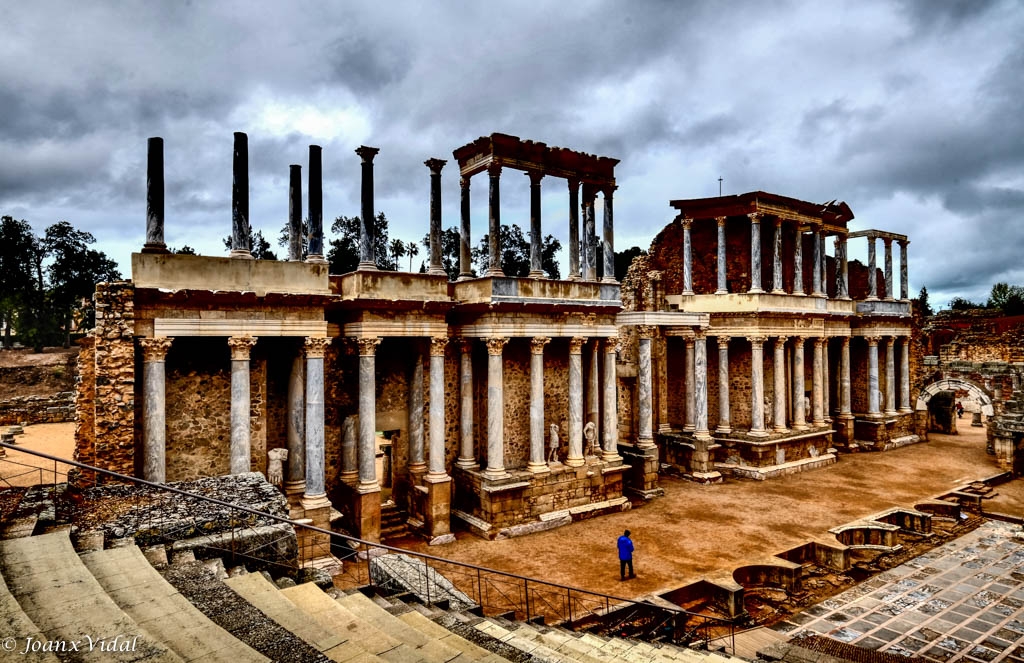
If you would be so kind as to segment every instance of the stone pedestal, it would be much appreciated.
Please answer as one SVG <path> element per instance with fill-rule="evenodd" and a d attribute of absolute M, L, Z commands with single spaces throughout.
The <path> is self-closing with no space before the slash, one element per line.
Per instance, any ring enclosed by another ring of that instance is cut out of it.
<path fill-rule="evenodd" d="M 436 476 L 428 475 L 424 477 L 423 484 L 427 489 L 424 510 L 425 533 L 432 541 L 440 537 L 451 534 L 450 520 L 452 492 L 452 478 L 446 475 Z"/>
<path fill-rule="evenodd" d="M 353 520 L 356 536 L 364 540 L 375 542 L 380 542 L 381 521 L 380 517 L 381 503 L 381 495 L 379 489 L 364 492 L 360 490 L 354 491 L 352 508 Z"/>

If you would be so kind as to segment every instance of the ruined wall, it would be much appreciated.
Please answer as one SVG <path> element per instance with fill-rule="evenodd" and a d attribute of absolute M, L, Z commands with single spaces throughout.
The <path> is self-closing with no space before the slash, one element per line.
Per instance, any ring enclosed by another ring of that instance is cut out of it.
<path fill-rule="evenodd" d="M 938 354 L 942 363 L 954 361 L 975 362 L 1024 362 L 1024 316 L 1003 316 L 997 312 L 986 310 L 943 311 L 926 321 L 923 330 L 925 341 L 929 346 L 927 354 Z"/>
<path fill-rule="evenodd" d="M 95 336 L 89 335 L 80 340 L 81 350 L 78 356 L 78 379 L 75 392 L 75 443 L 72 460 L 87 464 L 96 465 L 95 448 L 95 396 L 96 392 L 95 371 Z M 92 480 L 91 476 L 85 478 Z"/>
<path fill-rule="evenodd" d="M 98 284 L 95 292 L 96 326 L 93 332 L 94 340 L 95 410 L 94 414 L 95 440 L 94 455 L 99 466 L 124 474 L 134 474 L 136 467 L 135 428 L 135 357 L 133 336 L 134 332 L 134 288 L 128 281 L 108 284 Z"/>
<path fill-rule="evenodd" d="M 0 401 L 0 425 L 58 423 L 73 421 L 75 417 L 76 405 L 76 392 L 70 391 L 58 393 L 52 396 L 22 396 Z"/>

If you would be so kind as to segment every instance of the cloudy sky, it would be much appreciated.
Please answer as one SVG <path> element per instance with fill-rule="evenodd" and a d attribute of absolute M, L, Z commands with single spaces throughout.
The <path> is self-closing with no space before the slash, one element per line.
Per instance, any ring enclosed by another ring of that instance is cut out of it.
<path fill-rule="evenodd" d="M 482 135 L 502 132 L 617 158 L 616 247 L 643 246 L 672 218 L 669 199 L 717 195 L 720 176 L 726 194 L 762 189 L 812 201 L 845 200 L 857 215 L 853 229 L 876 228 L 909 234 L 911 291 L 927 286 L 936 305 L 958 295 L 984 300 L 993 282 L 1024 283 L 1024 6 L 1019 1 L 795 2 L 336 2 L 50 2 L 7 3 L 0 52 L 0 212 L 30 221 L 38 231 L 63 218 L 92 233 L 125 272 L 144 239 L 146 137 L 165 137 L 168 245 L 190 244 L 204 254 L 225 255 L 220 239 L 230 232 L 232 131 L 249 133 L 252 226 L 275 238 L 287 215 L 288 165 L 306 163 L 308 144 L 324 146 L 325 219 L 359 213 L 359 160 L 352 150 L 361 144 L 376 146 L 376 208 L 389 216 L 393 238 L 420 239 L 428 226 L 428 157 L 451 158 L 451 150 Z M 508 170 L 502 179 L 502 221 L 528 225 L 528 179 Z M 565 241 L 568 202 L 563 180 L 547 179 L 543 202 L 545 229 Z M 453 161 L 443 171 L 444 226 L 458 224 L 458 173 Z M 474 178 L 474 235 L 486 228 L 486 182 Z"/>

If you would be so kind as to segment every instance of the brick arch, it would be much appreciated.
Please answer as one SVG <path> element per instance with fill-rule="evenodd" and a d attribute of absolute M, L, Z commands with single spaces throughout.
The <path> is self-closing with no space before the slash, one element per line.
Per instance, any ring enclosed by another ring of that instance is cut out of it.
<path fill-rule="evenodd" d="M 969 381 L 955 378 L 937 380 L 923 388 L 919 393 L 916 405 L 916 410 L 926 410 L 928 402 L 934 395 L 940 392 L 950 390 L 963 390 L 968 392 L 982 405 L 982 414 L 986 416 L 993 416 L 994 412 L 991 396 L 981 387 Z"/>

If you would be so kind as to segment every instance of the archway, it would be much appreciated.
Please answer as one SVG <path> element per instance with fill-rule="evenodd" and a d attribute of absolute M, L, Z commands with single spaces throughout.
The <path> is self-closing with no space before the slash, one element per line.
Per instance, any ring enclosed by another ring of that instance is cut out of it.
<path fill-rule="evenodd" d="M 916 410 L 927 410 L 929 401 L 937 394 L 944 391 L 952 391 L 957 392 L 966 391 L 971 399 L 978 404 L 982 415 L 989 417 L 993 416 L 994 410 L 991 397 L 984 389 L 969 381 L 953 378 L 936 381 L 923 388 L 919 393 L 916 405 Z"/>

